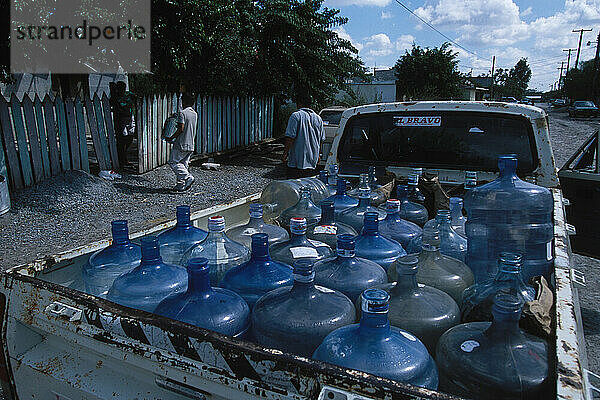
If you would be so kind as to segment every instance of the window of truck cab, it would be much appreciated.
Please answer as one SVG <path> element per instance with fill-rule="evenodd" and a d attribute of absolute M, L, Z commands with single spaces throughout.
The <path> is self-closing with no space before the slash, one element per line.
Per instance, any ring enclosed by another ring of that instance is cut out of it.
<path fill-rule="evenodd" d="M 358 174 L 369 165 L 384 166 L 421 166 L 430 168 L 489 171 L 497 171 L 497 157 L 501 154 L 516 154 L 518 159 L 518 172 L 524 174 L 532 172 L 536 167 L 538 160 L 533 129 L 530 120 L 523 116 L 499 113 L 464 111 L 442 111 L 429 110 L 425 111 L 365 113 L 351 117 L 346 124 L 338 150 L 338 157 L 341 174 Z M 404 126 L 399 121 L 412 121 L 407 116 L 418 122 Z M 439 126 L 427 126 L 428 123 L 435 125 L 437 120 L 433 117 L 440 117 Z"/>

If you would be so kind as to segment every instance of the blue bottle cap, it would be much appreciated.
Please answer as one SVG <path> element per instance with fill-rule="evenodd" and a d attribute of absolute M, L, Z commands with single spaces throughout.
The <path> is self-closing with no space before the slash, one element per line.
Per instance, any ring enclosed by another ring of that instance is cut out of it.
<path fill-rule="evenodd" d="M 310 259 L 300 259 L 295 261 L 293 265 L 293 276 L 294 280 L 303 283 L 313 282 L 315 275 L 313 267 L 314 261 Z"/>
<path fill-rule="evenodd" d="M 390 297 L 388 293 L 384 290 L 380 289 L 366 289 L 361 296 L 362 301 L 361 306 L 362 311 L 366 313 L 387 313 L 389 309 L 389 301 Z"/>
<path fill-rule="evenodd" d="M 397 199 L 390 199 L 386 201 L 386 212 L 391 213 L 396 213 L 400 211 L 401 202 Z"/>
<path fill-rule="evenodd" d="M 306 233 L 307 227 L 306 219 L 303 217 L 294 217 L 290 218 L 290 230 L 292 234 L 300 235 L 304 235 Z"/>

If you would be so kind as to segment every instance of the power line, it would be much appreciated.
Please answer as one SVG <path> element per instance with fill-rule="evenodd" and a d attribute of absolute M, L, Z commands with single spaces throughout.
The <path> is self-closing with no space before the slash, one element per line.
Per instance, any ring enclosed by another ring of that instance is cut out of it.
<path fill-rule="evenodd" d="M 429 27 L 435 31 L 453 44 L 471 54 L 474 55 L 479 58 L 479 56 L 474 52 L 468 49 L 456 42 L 445 34 L 439 30 L 429 22 L 424 19 L 415 13 L 409 8 L 405 5 L 399 0 L 395 0 L 396 2 L 411 14 L 417 18 Z"/>

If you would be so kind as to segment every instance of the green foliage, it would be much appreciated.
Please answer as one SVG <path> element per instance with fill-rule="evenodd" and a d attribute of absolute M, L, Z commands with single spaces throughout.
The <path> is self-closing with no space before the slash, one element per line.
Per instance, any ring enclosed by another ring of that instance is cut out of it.
<path fill-rule="evenodd" d="M 444 43 L 438 48 L 422 48 L 414 44 L 410 52 L 406 51 L 395 64 L 398 95 L 415 100 L 447 99 L 458 98 L 461 94 L 461 88 L 465 80 L 464 75 L 459 72 L 457 68 L 458 64 L 457 53 L 449 49 L 450 43 Z"/>
<path fill-rule="evenodd" d="M 592 87 L 594 72 L 594 59 L 580 63 L 581 67 L 580 69 L 570 69 L 566 75 L 564 82 L 564 93 L 569 99 L 576 100 L 595 100 L 592 91 Z"/>
<path fill-rule="evenodd" d="M 513 97 L 520 99 L 524 96 L 531 78 L 531 71 L 526 58 L 521 58 L 510 70 L 499 68 L 495 71 L 494 82 L 494 93 L 496 98 L 505 97 Z"/>

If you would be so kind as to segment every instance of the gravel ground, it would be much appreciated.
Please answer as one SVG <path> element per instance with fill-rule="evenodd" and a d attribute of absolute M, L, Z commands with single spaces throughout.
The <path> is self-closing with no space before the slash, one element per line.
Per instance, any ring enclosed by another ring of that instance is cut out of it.
<path fill-rule="evenodd" d="M 579 291 L 585 338 L 586 339 L 589 369 L 595 373 L 600 373 L 600 260 L 574 254 L 574 267 L 585 274 L 586 280 L 586 288 Z M 566 110 L 554 111 L 544 107 L 549 113 L 549 120 L 551 141 L 557 165 L 560 168 L 594 131 L 600 128 L 600 120 L 588 118 L 570 118 Z"/>

